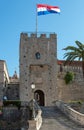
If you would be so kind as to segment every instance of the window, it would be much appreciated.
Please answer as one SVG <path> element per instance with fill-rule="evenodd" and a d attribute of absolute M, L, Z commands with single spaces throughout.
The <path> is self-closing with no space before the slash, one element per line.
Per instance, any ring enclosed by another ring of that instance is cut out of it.
<path fill-rule="evenodd" d="M 40 53 L 38 52 L 35 54 L 36 58 L 36 59 L 40 59 Z"/>

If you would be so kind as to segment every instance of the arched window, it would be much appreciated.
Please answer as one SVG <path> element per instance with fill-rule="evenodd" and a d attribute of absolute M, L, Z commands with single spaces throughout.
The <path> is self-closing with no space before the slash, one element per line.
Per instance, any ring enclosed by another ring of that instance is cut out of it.
<path fill-rule="evenodd" d="M 40 53 L 38 52 L 35 54 L 36 58 L 36 59 L 40 59 Z"/>

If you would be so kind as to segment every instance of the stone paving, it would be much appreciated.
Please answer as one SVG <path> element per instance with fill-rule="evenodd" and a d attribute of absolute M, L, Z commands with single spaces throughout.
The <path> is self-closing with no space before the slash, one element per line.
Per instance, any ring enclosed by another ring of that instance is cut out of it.
<path fill-rule="evenodd" d="M 54 107 L 42 107 L 43 114 L 42 115 L 43 119 L 43 123 L 42 126 L 40 130 L 84 130 L 84 127 L 81 126 L 72 121 L 61 112 L 58 108 Z"/>

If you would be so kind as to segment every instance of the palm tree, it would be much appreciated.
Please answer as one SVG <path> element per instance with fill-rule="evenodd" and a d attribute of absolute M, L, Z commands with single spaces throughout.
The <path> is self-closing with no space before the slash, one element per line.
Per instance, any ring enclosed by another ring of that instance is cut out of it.
<path fill-rule="evenodd" d="M 65 65 L 66 63 L 67 62 L 71 62 L 75 60 L 76 59 L 77 59 L 82 62 L 83 78 L 84 76 L 84 44 L 80 43 L 82 42 L 76 41 L 75 42 L 77 47 L 73 46 L 68 46 L 62 50 L 69 51 L 64 54 L 64 58 L 66 58 L 66 60 Z"/>

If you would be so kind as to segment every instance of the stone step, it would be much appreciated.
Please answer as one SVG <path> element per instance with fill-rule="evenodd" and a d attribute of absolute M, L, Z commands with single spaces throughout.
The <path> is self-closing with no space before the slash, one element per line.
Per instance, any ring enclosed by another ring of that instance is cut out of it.
<path fill-rule="evenodd" d="M 58 111 L 56 107 L 45 107 L 43 108 L 42 109 L 42 117 L 45 118 L 52 118 L 57 117 L 57 115 Z"/>
<path fill-rule="evenodd" d="M 53 107 L 49 106 L 51 107 L 41 107 L 42 111 L 43 124 L 41 128 L 41 130 L 50 130 L 48 129 L 55 130 L 84 130 L 84 128 L 81 126 L 77 124 L 71 120 L 67 117 L 66 118 L 65 114 L 60 111 L 57 107 Z"/>

